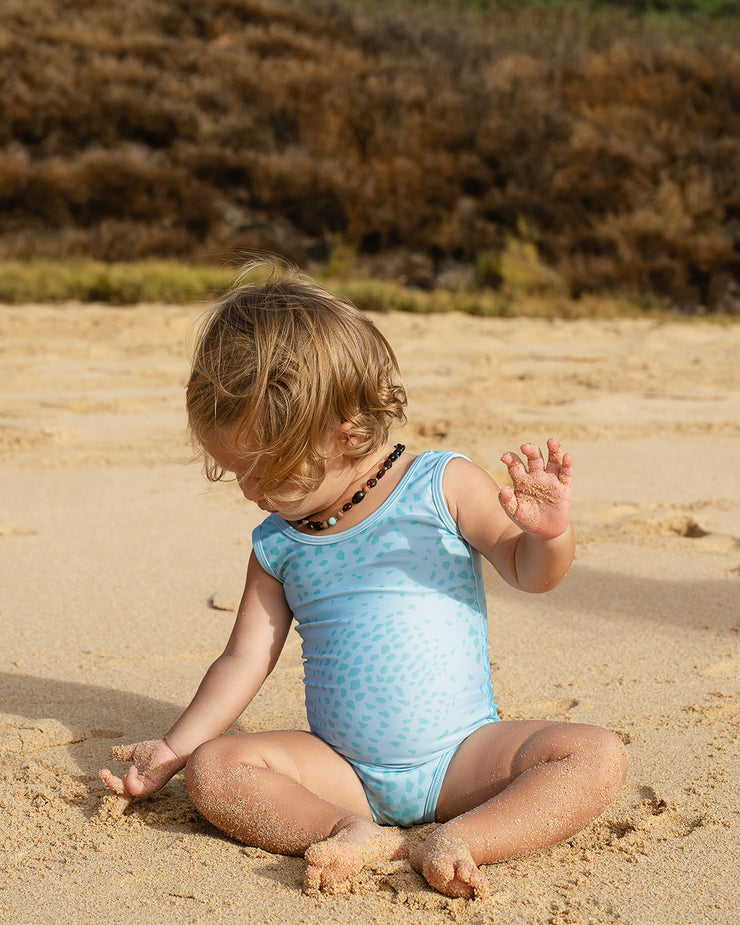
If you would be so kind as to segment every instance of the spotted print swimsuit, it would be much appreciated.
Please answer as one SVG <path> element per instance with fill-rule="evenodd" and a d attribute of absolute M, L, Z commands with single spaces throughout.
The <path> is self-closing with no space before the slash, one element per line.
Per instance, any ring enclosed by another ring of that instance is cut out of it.
<path fill-rule="evenodd" d="M 262 567 L 282 583 L 302 641 L 307 715 L 310 729 L 349 761 L 361 779 L 376 823 L 407 826 L 434 820 L 436 804 L 447 767 L 462 741 L 478 728 L 497 719 L 489 665 L 486 610 L 479 554 L 462 538 L 443 498 L 442 481 L 445 465 L 458 454 L 433 451 L 418 455 L 388 499 L 362 522 L 340 534 L 303 535 L 277 515 L 270 515 L 253 533 L 254 550 Z"/>

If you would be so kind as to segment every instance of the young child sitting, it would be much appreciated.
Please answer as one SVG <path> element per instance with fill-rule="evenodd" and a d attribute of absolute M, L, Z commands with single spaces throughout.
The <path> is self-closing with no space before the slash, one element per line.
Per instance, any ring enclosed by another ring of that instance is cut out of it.
<path fill-rule="evenodd" d="M 499 721 L 492 692 L 481 555 L 516 589 L 543 593 L 559 584 L 574 558 L 574 539 L 569 517 L 572 461 L 551 438 L 546 457 L 531 443 L 503 456 L 514 486 L 500 488 L 487 472 L 457 453 L 434 451 L 416 454 L 387 442 L 391 427 L 404 421 L 405 396 L 393 350 L 366 314 L 295 271 L 281 272 L 258 284 L 239 284 L 221 300 L 203 329 L 186 392 L 191 435 L 202 450 L 209 479 L 233 473 L 245 497 L 269 515 L 255 530 L 245 587 L 233 630 L 222 655 L 210 666 L 189 706 L 163 738 L 112 749 L 112 758 L 133 763 L 123 778 L 101 770 L 103 781 L 121 797 L 120 803 L 155 792 L 183 767 L 190 799 L 211 823 L 250 846 L 307 859 L 306 890 L 334 889 L 366 865 L 407 856 L 406 840 L 396 827 L 440 823 L 409 859 L 433 887 L 451 896 L 487 895 L 490 883 L 479 867 L 552 845 L 580 830 L 612 801 L 625 781 L 626 755 L 618 736 L 601 728 L 552 721 Z M 302 640 L 308 732 L 294 730 L 224 735 L 252 700 L 275 665 L 294 619 Z"/>

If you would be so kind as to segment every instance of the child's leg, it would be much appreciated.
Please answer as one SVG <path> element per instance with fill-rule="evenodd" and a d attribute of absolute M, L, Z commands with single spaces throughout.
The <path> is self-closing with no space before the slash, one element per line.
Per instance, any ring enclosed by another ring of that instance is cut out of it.
<path fill-rule="evenodd" d="M 191 755 L 185 770 L 186 785 L 193 803 L 209 821 L 232 836 L 252 846 L 277 853 L 306 856 L 309 865 L 306 876 L 306 890 L 336 886 L 367 865 L 405 856 L 407 851 L 404 836 L 375 824 L 361 783 L 350 764 L 322 740 L 306 732 L 284 731 L 222 737 L 204 744 Z"/>
<path fill-rule="evenodd" d="M 453 896 L 485 895 L 489 885 L 476 865 L 497 862 L 549 846 L 573 835 L 604 810 L 624 784 L 627 764 L 626 753 L 618 736 L 597 727 L 572 724 L 537 722 L 496 722 L 480 728 L 463 743 L 448 768 L 437 805 L 437 820 L 443 823 L 411 857 L 412 863 L 436 889 Z"/>

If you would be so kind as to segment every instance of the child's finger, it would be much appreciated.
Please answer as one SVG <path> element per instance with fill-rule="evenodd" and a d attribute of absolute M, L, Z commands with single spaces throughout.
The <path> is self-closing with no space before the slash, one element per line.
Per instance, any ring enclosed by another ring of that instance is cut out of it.
<path fill-rule="evenodd" d="M 124 784 L 122 779 L 113 775 L 108 769 L 101 769 L 99 775 L 107 787 L 119 796 L 124 796 L 125 792 Z"/>
<path fill-rule="evenodd" d="M 563 454 L 562 462 L 558 476 L 560 481 L 565 485 L 569 485 L 571 483 L 573 474 L 573 463 L 571 454 Z"/>
<path fill-rule="evenodd" d="M 158 785 L 156 777 L 152 777 L 152 771 L 158 770 L 149 768 L 139 770 L 136 766 L 132 766 L 128 771 L 123 781 L 124 792 L 131 797 L 136 798 L 148 795 L 161 787 L 161 781 Z"/>
<path fill-rule="evenodd" d="M 128 808 L 132 801 L 130 797 L 123 795 L 116 795 L 115 801 L 110 809 L 111 814 L 115 816 L 122 815 L 124 811 Z"/>
<path fill-rule="evenodd" d="M 553 438 L 547 440 L 548 453 L 547 472 L 557 472 L 562 462 L 562 451 L 559 442 Z"/>
<path fill-rule="evenodd" d="M 527 469 L 524 463 L 516 453 L 508 452 L 501 457 L 501 461 L 506 465 L 510 476 L 514 482 L 520 481 L 527 475 Z"/>
<path fill-rule="evenodd" d="M 544 459 L 541 451 L 539 447 L 531 443 L 521 445 L 521 450 L 528 460 L 529 466 L 529 472 L 532 473 L 543 471 L 545 467 Z"/>
<path fill-rule="evenodd" d="M 116 818 L 122 815 L 132 801 L 129 797 L 119 795 L 107 790 L 98 811 L 97 818 L 101 820 L 108 820 Z"/>

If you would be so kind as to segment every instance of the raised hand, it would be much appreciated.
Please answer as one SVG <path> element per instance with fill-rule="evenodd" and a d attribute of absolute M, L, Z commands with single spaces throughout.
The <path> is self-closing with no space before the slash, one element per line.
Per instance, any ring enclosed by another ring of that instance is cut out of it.
<path fill-rule="evenodd" d="M 523 444 L 520 448 L 527 461 L 526 465 L 516 453 L 508 452 L 502 456 L 502 461 L 506 465 L 514 487 L 503 487 L 499 494 L 499 500 L 505 512 L 524 532 L 546 538 L 553 538 L 561 535 L 567 528 L 569 520 L 572 472 L 572 459 L 570 454 L 563 454 L 559 442 L 552 438 L 548 440 L 548 459 L 546 464 L 540 449 L 533 444 Z"/>
<path fill-rule="evenodd" d="M 120 745 L 111 747 L 110 756 L 115 760 L 133 763 L 123 778 L 113 775 L 109 769 L 100 770 L 100 776 L 103 781 L 119 798 L 117 808 L 121 813 L 134 798 L 150 795 L 162 788 L 173 775 L 183 767 L 185 762 L 176 755 L 163 739 L 146 741 L 129 745 Z"/>

